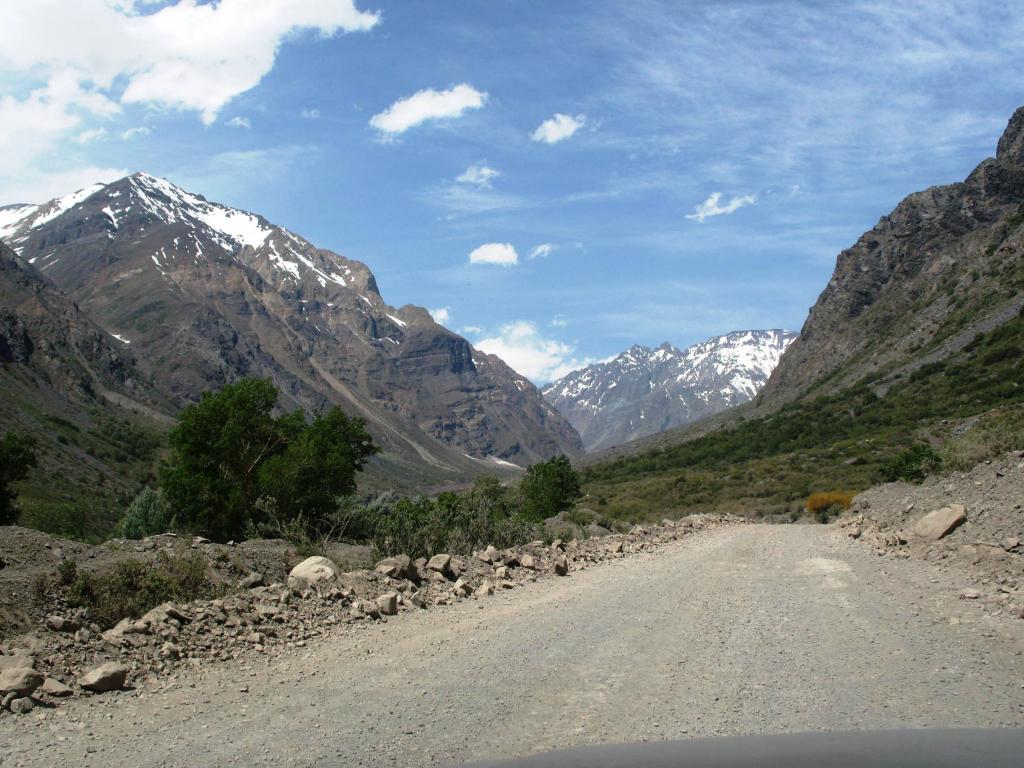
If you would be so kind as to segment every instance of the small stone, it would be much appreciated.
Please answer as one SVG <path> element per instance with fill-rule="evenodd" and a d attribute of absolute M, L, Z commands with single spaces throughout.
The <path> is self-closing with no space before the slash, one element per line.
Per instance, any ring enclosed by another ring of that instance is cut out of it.
<path fill-rule="evenodd" d="M 116 662 L 108 662 L 84 674 L 79 678 L 78 683 L 83 689 L 99 692 L 105 692 L 117 690 L 124 688 L 129 670 L 127 666 Z"/>
<path fill-rule="evenodd" d="M 980 590 L 969 588 L 962 591 L 961 596 L 960 594 L 961 599 L 966 599 L 973 600 L 978 599 L 981 595 Z"/>
<path fill-rule="evenodd" d="M 263 574 L 256 572 L 252 572 L 240 581 L 240 587 L 244 589 L 251 589 L 256 587 L 265 586 L 265 580 Z"/>
<path fill-rule="evenodd" d="M 509 572 L 508 566 L 498 566 L 494 571 L 495 577 L 499 579 L 504 579 L 508 578 Z"/>
<path fill-rule="evenodd" d="M 453 591 L 457 594 L 467 596 L 472 593 L 472 589 L 468 582 L 461 578 L 459 578 L 453 586 Z"/>
<path fill-rule="evenodd" d="M 488 580 L 484 580 L 478 588 L 472 593 L 476 597 L 484 597 L 493 595 L 494 591 L 494 585 Z"/>
<path fill-rule="evenodd" d="M 614 543 L 610 546 L 609 551 L 613 554 L 620 554 L 624 552 L 624 547 L 623 542 L 619 541 Z"/>
<path fill-rule="evenodd" d="M 11 712 L 15 714 L 28 714 L 34 709 L 35 705 L 34 701 L 28 697 L 14 698 L 9 704 L 8 707 Z"/>
<path fill-rule="evenodd" d="M 425 569 L 443 574 L 451 572 L 451 565 L 452 559 L 451 554 L 435 554 L 426 564 Z"/>
<path fill-rule="evenodd" d="M 0 693 L 13 693 L 20 697 L 30 696 L 44 681 L 44 676 L 36 670 L 28 667 L 14 667 L 4 671 L 0 676 Z"/>
<path fill-rule="evenodd" d="M 398 596 L 396 592 L 389 592 L 376 597 L 376 604 L 379 611 L 382 615 L 392 616 L 397 614 Z"/>
<path fill-rule="evenodd" d="M 176 660 L 181 657 L 181 648 L 177 645 L 168 641 L 163 644 L 160 652 L 162 657 Z"/>
<path fill-rule="evenodd" d="M 551 545 L 551 549 L 558 551 L 561 551 L 565 549 L 565 543 L 559 538 L 552 541 Z"/>
<path fill-rule="evenodd" d="M 536 559 L 532 555 L 526 554 L 520 558 L 520 565 L 525 568 L 530 569 L 536 569 Z"/>
<path fill-rule="evenodd" d="M 62 697 L 71 695 L 73 691 L 71 687 L 54 678 L 47 677 L 43 682 L 40 690 L 47 695 L 54 697 Z"/>
<path fill-rule="evenodd" d="M 566 576 L 568 572 L 568 560 L 563 556 L 559 556 L 554 563 L 554 571 L 557 576 Z"/>
<path fill-rule="evenodd" d="M 52 630 L 58 632 L 64 632 L 73 633 L 80 629 L 80 623 L 72 619 L 58 615 L 50 615 L 45 619 L 46 626 Z"/>

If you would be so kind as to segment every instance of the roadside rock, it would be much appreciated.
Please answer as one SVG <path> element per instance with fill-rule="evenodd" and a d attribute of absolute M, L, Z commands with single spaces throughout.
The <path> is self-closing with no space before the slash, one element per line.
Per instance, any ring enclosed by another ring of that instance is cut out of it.
<path fill-rule="evenodd" d="M 71 695 L 74 691 L 71 687 L 54 678 L 48 677 L 43 682 L 40 689 L 43 693 L 53 697 L 63 697 Z"/>
<path fill-rule="evenodd" d="M 398 594 L 394 592 L 389 592 L 376 597 L 376 603 L 380 614 L 390 616 L 396 615 L 398 611 Z"/>
<path fill-rule="evenodd" d="M 451 566 L 452 562 L 452 558 L 450 554 L 436 554 L 426 564 L 426 569 L 435 572 L 447 575 L 452 574 Z"/>
<path fill-rule="evenodd" d="M 35 703 L 30 697 L 22 697 L 13 699 L 8 706 L 11 712 L 15 714 L 28 714 L 34 709 Z"/>
<path fill-rule="evenodd" d="M 8 669 L 0 675 L 0 693 L 12 693 L 22 697 L 30 696 L 44 681 L 43 674 L 34 669 L 26 667 Z"/>
<path fill-rule="evenodd" d="M 966 520 L 965 507 L 959 504 L 954 504 L 931 512 L 920 519 L 914 526 L 914 533 L 920 537 L 932 540 L 940 539 Z"/>
<path fill-rule="evenodd" d="M 554 573 L 559 576 L 564 576 L 568 574 L 568 562 L 565 556 L 559 556 L 554 562 Z"/>
<path fill-rule="evenodd" d="M 398 555 L 381 561 L 376 565 L 375 571 L 383 574 L 391 578 L 399 579 L 418 579 L 418 573 L 415 565 L 407 555 Z"/>
<path fill-rule="evenodd" d="M 478 588 L 473 593 L 475 597 L 484 597 L 494 595 L 494 585 L 488 580 L 484 580 Z"/>
<path fill-rule="evenodd" d="M 288 586 L 292 591 L 300 592 L 322 582 L 336 580 L 340 572 L 339 568 L 330 559 L 319 556 L 312 556 L 301 562 L 292 569 L 288 577 Z"/>
<path fill-rule="evenodd" d="M 77 682 L 84 689 L 96 692 L 107 692 L 122 689 L 125 684 L 129 670 L 127 666 L 116 662 L 108 662 L 82 675 Z"/>
<path fill-rule="evenodd" d="M 77 631 L 81 628 L 81 624 L 77 621 L 60 615 L 51 615 L 47 617 L 45 622 L 48 628 L 57 632 L 67 632 L 72 633 Z"/>

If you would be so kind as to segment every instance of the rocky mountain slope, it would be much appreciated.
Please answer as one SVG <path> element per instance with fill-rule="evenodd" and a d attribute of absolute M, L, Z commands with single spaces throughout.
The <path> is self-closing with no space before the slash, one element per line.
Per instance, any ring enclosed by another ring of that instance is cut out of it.
<path fill-rule="evenodd" d="M 561 453 L 575 455 L 581 451 L 579 436 L 530 383 L 496 357 L 476 351 L 466 340 L 433 322 L 426 310 L 412 306 L 394 308 L 385 303 L 367 266 L 318 247 L 257 215 L 214 203 L 147 174 L 139 173 L 106 185 L 97 185 L 40 206 L 10 206 L 0 211 L 0 234 L 26 262 L 69 295 L 87 315 L 131 352 L 175 408 L 197 399 L 200 393 L 242 376 L 268 376 L 280 387 L 284 406 L 314 410 L 335 404 L 364 419 L 385 453 L 373 462 L 376 476 L 407 485 L 440 485 L 463 480 L 485 469 L 506 467 L 498 460 L 523 465 Z"/>
<path fill-rule="evenodd" d="M 598 363 L 573 372 L 544 388 L 543 394 L 570 422 L 579 432 L 588 451 L 601 450 L 695 421 L 752 399 L 761 388 L 796 335 L 782 330 L 735 332 L 713 338 L 682 351 L 666 342 L 656 349 L 635 345 L 608 362 Z"/>
<path fill-rule="evenodd" d="M 1024 106 L 1015 112 L 998 144 L 995 157 L 984 160 L 964 181 L 911 194 L 852 246 L 838 255 L 835 272 L 810 312 L 797 341 L 783 358 L 759 400 L 766 406 L 794 399 L 814 388 L 824 392 L 836 391 L 867 376 L 889 382 L 964 347 L 978 334 L 1002 324 L 1024 307 L 1024 227 Z"/>
<path fill-rule="evenodd" d="M 75 303 L 0 242 L 0 425 L 37 436 L 42 467 L 37 475 L 45 479 L 24 490 L 29 506 L 41 495 L 51 509 L 66 500 L 88 498 L 89 514 L 100 514 L 104 506 L 116 502 L 117 493 L 134 493 L 133 470 L 150 471 L 133 465 L 146 459 L 147 431 L 167 420 L 168 404 L 123 345 L 84 315 Z"/>

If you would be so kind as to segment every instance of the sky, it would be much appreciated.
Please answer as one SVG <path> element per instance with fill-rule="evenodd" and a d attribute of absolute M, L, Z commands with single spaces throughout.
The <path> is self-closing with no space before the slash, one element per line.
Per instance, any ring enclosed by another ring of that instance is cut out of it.
<path fill-rule="evenodd" d="M 638 343 L 653 346 L 667 340 L 682 347 L 731 330 L 799 327 L 832 273 L 836 257 L 910 192 L 962 179 L 988 155 L 1024 93 L 1024 18 L 1018 3 L 986 1 L 812 2 L 537 0 L 219 0 L 0 0 L 0 203 L 38 202 L 142 169 L 216 201 L 252 211 L 372 269 L 387 303 L 424 305 L 444 324 L 540 384 Z"/>

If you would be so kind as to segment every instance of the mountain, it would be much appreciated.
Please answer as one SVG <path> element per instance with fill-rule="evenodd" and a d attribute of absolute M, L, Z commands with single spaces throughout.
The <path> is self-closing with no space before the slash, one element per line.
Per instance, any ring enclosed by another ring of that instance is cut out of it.
<path fill-rule="evenodd" d="M 597 363 L 573 372 L 544 388 L 543 395 L 579 432 L 588 451 L 604 449 L 689 423 L 748 401 L 757 394 L 796 335 L 782 330 L 734 332 L 707 340 L 681 351 L 667 342 L 654 350 L 637 344 L 608 362 Z"/>
<path fill-rule="evenodd" d="M 69 502 L 78 502 L 87 516 L 120 515 L 125 494 L 132 494 L 151 469 L 156 432 L 168 421 L 169 405 L 123 345 L 84 315 L 75 303 L 0 242 L 0 424 L 37 437 L 42 471 L 36 474 L 37 482 L 22 490 L 23 501 L 30 514 L 44 506 L 52 516 Z M 88 520 L 80 516 L 76 524 L 89 530 Z M 61 531 L 61 524 L 49 528 Z"/>
<path fill-rule="evenodd" d="M 834 274 L 812 308 L 797 341 L 785 355 L 759 399 L 761 405 L 772 407 L 810 392 L 836 392 L 865 377 L 893 380 L 962 349 L 978 335 L 1008 321 L 1024 306 L 1024 276 L 1021 263 L 1022 223 L 1024 219 L 1024 106 L 1015 112 L 997 146 L 996 157 L 984 160 L 963 182 L 931 188 L 908 196 L 851 247 L 839 254 Z"/>
<path fill-rule="evenodd" d="M 435 323 L 423 308 L 388 306 L 368 266 L 320 248 L 257 215 L 215 203 L 153 176 L 139 173 L 105 185 L 99 184 L 42 205 L 9 206 L 0 210 L 0 234 L 22 259 L 68 295 L 87 316 L 133 354 L 138 365 L 175 409 L 198 399 L 201 393 L 243 376 L 269 376 L 282 391 L 282 406 L 316 410 L 336 403 L 352 415 L 362 416 L 384 451 L 373 463 L 373 473 L 386 485 L 434 487 L 465 480 L 485 470 L 512 471 L 508 464 L 523 465 L 561 453 L 577 455 L 583 447 L 574 429 L 541 396 L 537 389 L 496 357 L 477 351 L 463 338 Z"/>

